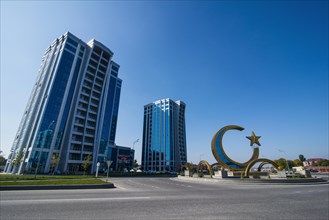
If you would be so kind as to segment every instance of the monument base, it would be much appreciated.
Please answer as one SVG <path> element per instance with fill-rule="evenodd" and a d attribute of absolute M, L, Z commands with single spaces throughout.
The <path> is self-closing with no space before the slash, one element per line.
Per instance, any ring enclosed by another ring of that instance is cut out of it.
<path fill-rule="evenodd" d="M 191 176 L 194 178 L 199 178 L 199 177 L 198 173 L 195 173 Z"/>
<path fill-rule="evenodd" d="M 269 173 L 265 172 L 251 172 L 253 173 L 249 173 L 249 178 L 260 179 L 269 179 Z"/>
<path fill-rule="evenodd" d="M 273 179 L 287 179 L 287 177 L 285 171 L 277 171 L 277 173 L 275 174 L 270 174 L 270 178 Z"/>
<path fill-rule="evenodd" d="M 230 178 L 243 178 L 244 176 L 244 171 L 227 171 L 227 177 Z"/>
<path fill-rule="evenodd" d="M 214 178 L 222 179 L 223 178 L 227 178 L 228 174 L 227 175 L 227 171 L 215 171 L 213 177 Z"/>

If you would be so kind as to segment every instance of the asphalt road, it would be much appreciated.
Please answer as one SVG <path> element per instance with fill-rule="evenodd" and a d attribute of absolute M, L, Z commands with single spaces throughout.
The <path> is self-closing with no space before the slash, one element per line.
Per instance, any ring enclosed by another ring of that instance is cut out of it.
<path fill-rule="evenodd" d="M 137 219 L 155 220 L 160 219 L 281 219 L 309 219 L 320 220 L 329 218 L 328 210 L 329 184 L 315 185 L 263 185 L 237 184 L 231 181 L 223 181 L 219 183 L 195 182 L 187 182 L 179 181 L 173 178 L 110 178 L 117 188 L 113 189 L 61 190 L 51 190 L 45 191 L 41 190 L 27 191 L 1 191 L 1 220 L 12 219 Z"/>

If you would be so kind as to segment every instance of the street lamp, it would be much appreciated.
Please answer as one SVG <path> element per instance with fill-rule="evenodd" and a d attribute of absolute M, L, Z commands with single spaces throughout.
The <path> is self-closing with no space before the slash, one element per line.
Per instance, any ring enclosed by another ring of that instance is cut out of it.
<path fill-rule="evenodd" d="M 137 142 L 139 142 L 139 139 L 136 139 L 133 143 L 133 148 L 132 148 L 134 151 L 134 147 Z"/>
<path fill-rule="evenodd" d="M 108 160 L 107 163 L 107 177 L 106 182 L 108 182 L 109 170 L 110 167 L 113 162 L 112 160 Z"/>

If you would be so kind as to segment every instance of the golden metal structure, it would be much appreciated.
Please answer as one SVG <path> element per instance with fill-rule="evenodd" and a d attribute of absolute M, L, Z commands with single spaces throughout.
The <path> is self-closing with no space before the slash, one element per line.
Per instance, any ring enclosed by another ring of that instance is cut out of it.
<path fill-rule="evenodd" d="M 269 163 L 265 161 L 263 162 L 258 166 L 257 170 L 260 171 L 261 171 L 261 168 L 265 165 Z M 277 168 L 280 170 L 280 167 Z"/>
<path fill-rule="evenodd" d="M 224 168 L 235 171 L 243 171 L 247 168 L 248 164 L 258 158 L 259 154 L 259 148 L 255 148 L 253 149 L 253 153 L 251 157 L 247 162 L 241 163 L 235 161 L 228 157 L 225 152 L 223 148 L 222 141 L 224 134 L 229 130 L 237 130 L 241 131 L 245 129 L 241 127 L 234 125 L 230 125 L 222 128 L 213 136 L 211 144 L 211 147 L 213 155 L 219 164 L 223 166 Z M 255 136 L 257 141 L 260 137 Z"/>
<path fill-rule="evenodd" d="M 211 167 L 217 166 L 217 165 L 221 166 L 222 165 L 218 163 L 215 163 L 211 164 Z"/>
<path fill-rule="evenodd" d="M 209 170 L 210 176 L 211 179 L 212 177 L 212 168 L 210 164 L 206 161 L 205 160 L 201 160 L 198 165 L 197 173 L 198 171 L 198 174 L 200 169 L 201 171 L 202 167 L 201 168 L 202 164 L 205 164 L 206 165 L 208 170 Z"/>
<path fill-rule="evenodd" d="M 265 158 L 258 158 L 260 159 L 256 159 L 250 162 L 247 167 L 245 171 L 245 172 L 244 176 L 247 177 L 249 176 L 250 169 L 257 163 L 259 162 L 263 162 L 259 165 L 262 166 L 266 164 L 272 164 L 275 168 L 279 170 L 279 168 L 277 164 L 273 161 Z"/>
<path fill-rule="evenodd" d="M 261 145 L 259 141 L 259 138 L 260 140 L 261 136 L 256 136 L 254 132 L 252 130 L 252 132 L 251 136 L 246 136 L 246 138 L 250 140 L 250 146 L 254 146 L 252 145 L 257 144 L 258 146 L 262 146 Z"/>

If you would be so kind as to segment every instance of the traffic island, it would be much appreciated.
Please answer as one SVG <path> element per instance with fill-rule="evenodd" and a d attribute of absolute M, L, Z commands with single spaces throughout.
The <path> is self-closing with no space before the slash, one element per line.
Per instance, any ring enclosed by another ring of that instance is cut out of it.
<path fill-rule="evenodd" d="M 229 183 L 246 184 L 285 184 L 289 185 L 290 184 L 294 185 L 315 184 L 329 184 L 329 182 L 326 180 L 322 178 L 298 178 L 278 179 L 265 179 L 239 178 L 220 178 L 222 179 L 214 178 L 204 178 L 206 177 L 197 178 L 182 176 L 178 176 L 176 179 L 180 181 L 199 182 L 209 182 L 221 184 L 222 183 L 226 183 L 231 182 Z"/>
<path fill-rule="evenodd" d="M 38 190 L 61 189 L 91 189 L 110 188 L 114 188 L 113 183 L 104 182 L 100 179 L 94 178 L 83 178 L 70 179 L 70 177 L 59 177 L 47 176 L 43 176 L 39 179 L 30 179 L 30 176 L 20 176 L 19 179 L 14 179 L 16 176 L 12 176 L 10 181 L 10 177 L 2 178 L 0 182 L 0 191 L 13 190 Z"/>

